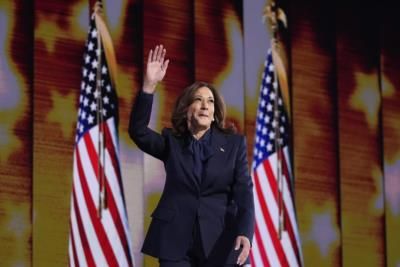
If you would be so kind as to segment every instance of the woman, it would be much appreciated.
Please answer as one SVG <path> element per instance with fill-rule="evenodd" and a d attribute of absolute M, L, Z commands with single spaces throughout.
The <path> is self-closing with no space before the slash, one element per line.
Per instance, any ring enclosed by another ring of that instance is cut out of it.
<path fill-rule="evenodd" d="M 173 129 L 165 129 L 159 134 L 148 128 L 154 92 L 157 84 L 164 78 L 170 60 L 165 60 L 166 50 L 160 45 L 149 51 L 143 89 L 139 93 L 131 114 L 129 129 L 129 134 L 141 150 L 163 161 L 166 171 L 166 183 L 159 202 L 152 215 L 152 220 L 141 252 L 158 258 L 161 267 L 178 267 L 209 266 L 209 267 L 242 265 L 247 262 L 254 230 L 254 208 L 251 179 L 248 171 L 245 138 L 233 133 L 233 129 L 224 127 L 225 107 L 221 97 L 212 86 L 202 82 L 197 82 L 186 88 L 177 101 L 172 116 Z"/>

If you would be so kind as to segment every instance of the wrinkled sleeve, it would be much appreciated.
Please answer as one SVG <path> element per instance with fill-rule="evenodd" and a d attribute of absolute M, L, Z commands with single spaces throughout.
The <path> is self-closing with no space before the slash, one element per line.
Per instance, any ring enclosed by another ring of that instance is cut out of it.
<path fill-rule="evenodd" d="M 251 243 L 253 236 L 254 232 L 255 214 L 254 209 L 253 186 L 252 180 L 250 175 L 248 166 L 247 153 L 246 140 L 244 136 L 241 136 L 239 147 L 235 164 L 234 180 L 233 189 L 233 198 L 238 208 L 238 212 L 237 216 L 238 222 L 238 235 L 243 235 L 249 238 Z"/>
<path fill-rule="evenodd" d="M 140 90 L 132 109 L 130 117 L 129 127 L 128 131 L 131 138 L 142 151 L 149 154 L 158 159 L 163 160 L 165 156 L 167 147 L 166 142 L 166 131 L 164 130 L 162 134 L 160 134 L 149 128 L 148 125 L 150 120 L 153 101 L 153 94 L 148 94 Z"/>

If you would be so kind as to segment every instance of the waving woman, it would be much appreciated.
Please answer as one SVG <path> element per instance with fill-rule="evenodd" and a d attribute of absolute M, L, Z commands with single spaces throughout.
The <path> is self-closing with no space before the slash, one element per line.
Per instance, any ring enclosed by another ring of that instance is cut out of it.
<path fill-rule="evenodd" d="M 166 51 L 161 44 L 149 52 L 143 86 L 139 92 L 132 110 L 129 128 L 129 134 L 140 149 L 163 162 L 166 170 L 166 182 L 159 202 L 152 215 L 152 220 L 143 245 L 142 252 L 158 258 L 161 267 L 183 267 L 206 266 L 213 267 L 242 265 L 247 262 L 254 230 L 254 208 L 251 177 L 249 175 L 245 138 L 235 133 L 233 127 L 225 127 L 225 106 L 222 98 L 213 86 L 204 82 L 196 82 L 184 89 L 176 101 L 171 120 L 173 128 L 165 128 L 159 134 L 148 127 L 154 95 L 158 83 L 163 80 L 168 68 L 169 60 L 165 59 Z"/>

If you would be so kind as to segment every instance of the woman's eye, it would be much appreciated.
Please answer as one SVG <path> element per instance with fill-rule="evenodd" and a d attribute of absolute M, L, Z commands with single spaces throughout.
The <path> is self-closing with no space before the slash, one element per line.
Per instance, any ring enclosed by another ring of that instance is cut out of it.
<path fill-rule="evenodd" d="M 212 99 L 209 100 L 210 103 L 214 103 L 214 100 Z"/>

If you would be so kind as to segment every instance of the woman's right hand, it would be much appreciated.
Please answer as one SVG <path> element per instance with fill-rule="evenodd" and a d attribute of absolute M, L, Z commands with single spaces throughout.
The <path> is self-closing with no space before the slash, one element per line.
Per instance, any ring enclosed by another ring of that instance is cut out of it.
<path fill-rule="evenodd" d="M 162 45 L 157 45 L 154 50 L 150 50 L 148 57 L 145 76 L 144 77 L 143 87 L 143 91 L 147 93 L 153 94 L 155 90 L 157 83 L 163 80 L 167 70 L 169 62 L 169 59 L 165 60 L 166 50 Z"/>

